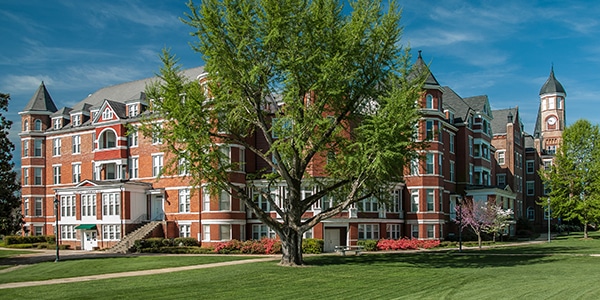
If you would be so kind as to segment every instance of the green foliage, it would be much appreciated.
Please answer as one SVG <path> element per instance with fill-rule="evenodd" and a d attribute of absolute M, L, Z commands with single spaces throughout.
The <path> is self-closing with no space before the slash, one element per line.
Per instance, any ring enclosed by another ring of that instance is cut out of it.
<path fill-rule="evenodd" d="M 388 188 L 401 180 L 405 164 L 416 156 L 421 144 L 414 140 L 414 125 L 420 117 L 415 103 L 420 95 L 424 74 L 408 76 L 411 71 L 409 51 L 400 47 L 400 10 L 394 1 L 385 5 L 380 1 L 361 0 L 351 1 L 349 11 L 344 13 L 340 2 L 333 0 L 253 0 L 231 1 L 205 0 L 197 7 L 192 1 L 188 4 L 190 11 L 183 21 L 192 27 L 198 40 L 194 46 L 205 62 L 206 87 L 183 77 L 175 57 L 165 50 L 162 55 L 163 66 L 159 75 L 161 80 L 147 88 L 147 95 L 153 102 L 154 113 L 139 130 L 147 137 L 157 133 L 165 139 L 165 151 L 174 155 L 166 161 L 165 173 L 174 172 L 181 158 L 189 163 L 190 178 L 198 186 L 205 183 L 213 194 L 225 189 L 241 200 L 291 248 L 297 249 L 298 236 L 323 220 L 333 216 L 354 203 Z M 242 168 L 239 162 L 230 159 L 221 149 L 228 144 L 239 145 L 269 167 L 248 175 L 250 186 L 245 188 L 230 182 L 229 172 Z M 258 206 L 247 191 L 259 184 L 271 185 L 276 182 L 288 187 L 287 195 L 278 207 L 270 192 L 263 195 L 283 221 L 276 220 Z M 336 204 L 310 219 L 302 219 L 302 214 L 325 195 L 335 195 Z M 312 177 L 310 168 L 321 164 L 321 159 L 330 153 L 331 158 L 324 167 L 327 179 Z M 302 185 L 318 186 L 320 192 L 306 198 L 301 197 Z M 301 264 L 301 254 L 295 251 L 294 264 Z M 258 147 L 251 141 L 260 140 L 265 147 Z M 164 122 L 158 124 L 155 118 L 164 118 Z"/>
<path fill-rule="evenodd" d="M 306 254 L 319 254 L 323 252 L 324 242 L 324 240 L 320 239 L 315 239 L 309 238 L 311 239 L 304 239 L 302 245 L 302 252 Z"/>
<path fill-rule="evenodd" d="M 377 246 L 379 241 L 377 240 L 358 240 L 357 243 L 358 246 L 364 246 L 364 250 L 367 251 L 376 251 L 378 250 L 378 246 Z"/>
<path fill-rule="evenodd" d="M 55 243 L 54 236 L 45 236 L 41 235 L 43 236 L 5 236 L 4 239 L 4 244 L 8 246 L 8 245 L 17 244 L 24 244 L 45 243 L 50 243 L 54 244 Z"/>
<path fill-rule="evenodd" d="M 194 239 L 196 238 L 191 238 L 180 237 L 173 239 L 173 245 L 178 246 L 197 246 L 199 245 L 198 240 Z"/>
<path fill-rule="evenodd" d="M 14 164 L 12 161 L 12 153 L 14 146 L 9 138 L 9 132 L 13 123 L 0 113 L 0 235 L 13 234 L 21 229 L 22 219 L 20 208 L 21 201 L 19 196 L 20 186 L 17 180 L 17 174 L 14 169 Z M 8 103 L 11 99 L 9 94 L 0 93 L 0 111 L 8 111 Z"/>
<path fill-rule="evenodd" d="M 547 170 L 541 170 L 540 174 L 546 184 L 550 189 L 549 195 L 552 217 L 560 217 L 565 220 L 578 220 L 583 224 L 587 234 L 587 224 L 600 221 L 600 130 L 598 125 L 592 125 L 588 120 L 579 120 L 566 128 L 563 134 L 563 140 L 557 151 L 553 166 Z M 539 204 L 547 207 L 547 198 L 540 198 Z"/>

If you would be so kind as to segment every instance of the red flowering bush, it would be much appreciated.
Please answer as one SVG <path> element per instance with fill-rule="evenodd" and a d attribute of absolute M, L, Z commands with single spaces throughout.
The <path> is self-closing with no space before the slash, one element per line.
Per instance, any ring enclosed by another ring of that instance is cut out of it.
<path fill-rule="evenodd" d="M 440 242 L 439 240 L 423 240 L 403 238 L 398 240 L 388 239 L 383 239 L 378 241 L 377 248 L 380 250 L 406 250 L 429 249 L 434 248 L 439 246 Z"/>
<path fill-rule="evenodd" d="M 267 238 L 263 238 L 260 240 L 250 240 L 242 242 L 237 240 L 232 240 L 218 243 L 214 250 L 215 253 L 224 254 L 236 253 L 247 254 L 281 254 L 281 242 L 276 239 Z"/>

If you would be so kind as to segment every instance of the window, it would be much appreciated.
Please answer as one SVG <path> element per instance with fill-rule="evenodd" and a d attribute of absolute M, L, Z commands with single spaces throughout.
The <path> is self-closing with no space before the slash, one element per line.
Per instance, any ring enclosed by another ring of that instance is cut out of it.
<path fill-rule="evenodd" d="M 455 182 L 456 178 L 455 177 L 455 163 L 454 161 L 450 161 L 449 163 L 450 173 L 450 180 L 451 182 Z"/>
<path fill-rule="evenodd" d="M 120 226 L 121 225 L 118 224 L 114 225 L 104 225 L 102 226 L 103 240 L 119 240 L 121 235 L 120 230 Z"/>
<path fill-rule="evenodd" d="M 401 190 L 398 189 L 391 192 L 391 201 L 388 206 L 387 204 L 386 207 L 388 212 L 397 213 L 401 211 L 402 209 L 402 197 Z"/>
<path fill-rule="evenodd" d="M 220 161 L 220 165 L 221 167 L 229 170 L 231 167 L 231 147 L 227 145 L 221 145 L 220 147 L 219 145 L 219 150 L 221 153 Z M 274 155 L 273 158 L 274 160 Z"/>
<path fill-rule="evenodd" d="M 128 105 L 129 117 L 134 117 L 138 115 L 138 104 L 136 103 L 134 104 L 132 104 Z"/>
<path fill-rule="evenodd" d="M 206 225 L 202 225 L 203 231 L 203 241 L 210 241 L 210 225 L 204 224 Z"/>
<path fill-rule="evenodd" d="M 29 216 L 30 214 L 30 206 L 29 208 L 30 203 L 29 202 L 29 198 L 23 198 L 24 217 L 25 216 Z"/>
<path fill-rule="evenodd" d="M 61 154 L 61 139 L 59 138 L 55 139 L 53 139 L 53 156 L 60 156 Z"/>
<path fill-rule="evenodd" d="M 480 157 L 481 155 L 481 144 L 475 144 L 473 150 L 473 156 L 476 157 Z"/>
<path fill-rule="evenodd" d="M 43 200 L 41 197 L 37 197 L 35 198 L 34 199 L 34 215 L 37 216 L 43 216 Z"/>
<path fill-rule="evenodd" d="M 61 217 L 75 217 L 76 209 L 75 196 L 73 195 L 69 195 L 65 196 L 61 196 L 60 199 Z"/>
<path fill-rule="evenodd" d="M 152 156 L 153 164 L 152 172 L 152 176 L 155 177 L 159 176 L 162 171 L 163 165 L 163 155 L 161 154 L 159 155 L 154 155 Z"/>
<path fill-rule="evenodd" d="M 472 158 L 473 156 L 473 137 L 469 136 L 469 154 Z"/>
<path fill-rule="evenodd" d="M 73 183 L 77 183 L 81 181 L 81 164 L 79 163 L 77 163 L 72 165 L 72 181 Z"/>
<path fill-rule="evenodd" d="M 162 144 L 163 142 L 162 138 L 159 132 L 153 131 L 152 134 L 152 144 L 154 145 L 158 144 Z"/>
<path fill-rule="evenodd" d="M 23 185 L 29 185 L 29 168 L 23 168 Z"/>
<path fill-rule="evenodd" d="M 433 121 L 431 120 L 427 120 L 426 123 L 426 139 L 428 140 L 432 140 L 433 138 L 434 129 L 433 126 Z"/>
<path fill-rule="evenodd" d="M 526 170 L 527 174 L 533 174 L 535 171 L 535 165 L 533 160 L 527 160 L 526 163 Z"/>
<path fill-rule="evenodd" d="M 455 135 L 451 134 L 449 136 L 449 149 L 450 153 L 454 153 L 455 151 Z"/>
<path fill-rule="evenodd" d="M 137 128 L 133 128 L 128 134 L 128 146 L 131 147 L 137 147 L 138 145 L 138 132 Z"/>
<path fill-rule="evenodd" d="M 134 179 L 139 177 L 139 158 L 137 157 L 131 157 L 129 160 L 129 175 L 130 179 Z"/>
<path fill-rule="evenodd" d="M 219 225 L 220 232 L 220 236 L 219 239 L 222 240 L 230 240 L 231 238 L 231 225 L 226 224 L 223 224 Z"/>
<path fill-rule="evenodd" d="M 103 212 L 103 216 L 119 216 L 120 214 L 120 195 L 117 193 L 103 193 L 102 196 Z"/>
<path fill-rule="evenodd" d="M 261 209 L 262 210 L 266 212 L 270 211 L 270 204 L 266 198 L 262 193 L 262 192 L 266 192 L 264 189 L 261 193 L 261 191 L 253 191 L 253 200 Z M 321 208 L 324 210 L 326 209 Z"/>
<path fill-rule="evenodd" d="M 72 126 L 77 126 L 81 125 L 81 115 L 79 114 L 75 114 L 77 115 L 72 115 Z"/>
<path fill-rule="evenodd" d="M 434 100 L 432 95 L 431 94 L 427 94 L 426 97 L 426 108 L 429 109 L 433 109 L 434 107 Z"/>
<path fill-rule="evenodd" d="M 36 119 L 34 123 L 34 130 L 39 131 L 43 130 L 42 129 L 42 121 L 38 119 Z"/>
<path fill-rule="evenodd" d="M 432 153 L 427 153 L 426 158 L 426 174 L 434 174 L 434 154 Z"/>
<path fill-rule="evenodd" d="M 498 164 L 500 165 L 504 165 L 505 163 L 505 151 L 498 151 L 497 154 L 498 160 Z"/>
<path fill-rule="evenodd" d="M 435 225 L 431 224 L 428 224 L 427 227 L 427 238 L 431 238 L 429 239 L 435 238 L 434 234 L 435 230 Z"/>
<path fill-rule="evenodd" d="M 253 224 L 252 227 L 252 239 L 255 240 L 259 240 L 266 237 L 267 238 L 275 238 L 276 236 L 275 232 L 268 227 L 267 225 L 263 224 Z"/>
<path fill-rule="evenodd" d="M 360 240 L 364 240 L 379 239 L 379 225 L 377 224 L 358 224 L 358 239 Z"/>
<path fill-rule="evenodd" d="M 533 181 L 527 181 L 526 184 L 526 192 L 528 196 L 533 196 L 535 193 L 535 182 Z"/>
<path fill-rule="evenodd" d="M 185 237 L 189 238 L 191 235 L 191 225 L 187 224 L 180 224 L 179 227 L 179 237 Z"/>
<path fill-rule="evenodd" d="M 473 184 L 474 180 L 474 169 L 473 164 L 469 164 L 469 183 L 472 184 Z"/>
<path fill-rule="evenodd" d="M 272 121 L 272 129 L 271 134 L 273 138 L 287 137 L 291 135 L 292 127 L 292 120 L 288 118 L 273 118 Z"/>
<path fill-rule="evenodd" d="M 438 174 L 439 174 L 443 176 L 443 154 L 439 153 L 441 154 L 438 154 Z"/>
<path fill-rule="evenodd" d="M 117 140 L 115 132 L 111 130 L 105 130 L 100 136 L 98 141 L 99 145 L 99 149 L 104 149 L 115 148 L 117 144 L 116 145 L 116 140 Z"/>
<path fill-rule="evenodd" d="M 28 120 L 25 120 L 23 124 L 23 131 L 29 131 L 29 124 Z"/>
<path fill-rule="evenodd" d="M 549 154 L 556 154 L 556 146 L 554 145 L 550 145 L 546 147 L 546 153 Z"/>
<path fill-rule="evenodd" d="M 72 136 L 72 152 L 73 154 L 77 154 L 81 153 L 81 136 L 79 135 L 74 135 L 76 136 Z"/>
<path fill-rule="evenodd" d="M 419 238 L 419 229 L 418 224 L 412 224 L 411 227 L 411 237 L 414 238 Z"/>
<path fill-rule="evenodd" d="M 112 110 L 108 107 L 106 107 L 104 111 L 102 113 L 102 119 L 105 120 L 109 120 L 113 118 L 113 114 Z"/>
<path fill-rule="evenodd" d="M 219 210 L 223 211 L 227 211 L 231 210 L 231 195 L 226 191 L 221 191 L 219 201 Z"/>
<path fill-rule="evenodd" d="M 203 211 L 209 211 L 211 210 L 210 205 L 210 191 L 206 188 L 204 189 L 203 190 Z"/>
<path fill-rule="evenodd" d="M 96 199 L 96 195 L 94 194 L 82 194 L 81 197 L 81 204 L 82 208 L 81 212 L 82 216 L 87 217 L 95 217 L 96 215 L 97 204 Z"/>
<path fill-rule="evenodd" d="M 361 201 L 362 207 L 362 211 L 367 212 L 377 212 L 378 210 L 378 202 L 376 198 L 374 197 L 370 197 Z"/>
<path fill-rule="evenodd" d="M 42 168 L 36 167 L 32 169 L 34 169 L 34 180 L 33 184 L 36 185 L 43 185 L 42 176 Z"/>
<path fill-rule="evenodd" d="M 62 124 L 61 119 L 62 118 L 56 118 L 54 119 L 53 120 L 53 129 L 60 129 Z"/>
<path fill-rule="evenodd" d="M 179 212 L 181 213 L 185 213 L 190 212 L 190 190 L 188 189 L 181 189 L 183 190 L 179 190 Z"/>
<path fill-rule="evenodd" d="M 415 158 L 411 160 L 410 165 L 410 169 L 411 175 L 419 175 L 419 160 L 416 158 Z"/>
<path fill-rule="evenodd" d="M 528 207 L 527 210 L 527 219 L 531 221 L 534 221 L 535 219 L 535 211 L 533 207 Z"/>
<path fill-rule="evenodd" d="M 60 226 L 61 230 L 61 238 L 64 240 L 75 240 L 76 238 L 76 234 L 75 225 L 62 225 Z"/>
<path fill-rule="evenodd" d="M 180 158 L 178 162 L 178 174 L 182 176 L 189 175 L 189 163 L 187 159 L 185 158 Z"/>
<path fill-rule="evenodd" d="M 419 191 L 417 190 L 413 190 L 411 193 L 411 212 L 418 212 L 419 210 Z"/>
<path fill-rule="evenodd" d="M 29 155 L 29 140 L 24 140 L 23 143 L 23 157 L 28 157 Z"/>
<path fill-rule="evenodd" d="M 434 211 L 434 204 L 435 194 L 433 189 L 427 189 L 426 191 L 426 195 L 427 211 Z"/>
<path fill-rule="evenodd" d="M 387 224 L 386 227 L 386 235 L 388 239 L 398 239 L 402 238 L 401 233 L 401 229 L 400 224 Z"/>
<path fill-rule="evenodd" d="M 239 155 L 238 170 L 242 172 L 243 172 L 247 171 L 245 169 L 246 158 L 245 157 L 245 149 L 243 148 L 239 148 Z"/>
<path fill-rule="evenodd" d="M 58 185 L 56 184 L 60 184 L 61 180 L 61 166 L 53 166 L 53 184 Z"/>
<path fill-rule="evenodd" d="M 34 156 L 37 157 L 42 157 L 42 139 L 35 139 L 34 142 Z"/>

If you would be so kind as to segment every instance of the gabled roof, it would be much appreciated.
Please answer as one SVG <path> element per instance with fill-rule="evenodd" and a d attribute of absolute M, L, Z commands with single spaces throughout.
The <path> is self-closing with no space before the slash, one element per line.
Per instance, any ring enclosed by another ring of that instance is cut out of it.
<path fill-rule="evenodd" d="M 106 99 L 99 108 L 99 113 L 93 118 L 92 122 L 95 123 L 99 121 L 102 117 L 102 113 L 100 112 L 104 112 L 104 110 L 108 108 L 108 109 L 112 110 L 114 116 L 113 121 L 115 118 L 120 119 L 125 119 L 126 117 L 126 106 L 124 103 L 110 100 Z M 102 120 L 105 121 L 111 121 L 109 120 Z"/>
<path fill-rule="evenodd" d="M 492 130 L 493 134 L 506 134 L 506 126 L 509 121 L 509 116 L 513 117 L 512 118 L 512 124 L 516 124 L 520 123 L 519 117 L 519 113 L 518 107 L 513 108 L 503 109 L 497 110 L 493 110 L 493 115 L 494 117 L 491 122 Z"/>
<path fill-rule="evenodd" d="M 43 80 L 37 90 L 27 104 L 23 110 L 23 112 L 40 112 L 53 113 L 57 111 L 56 105 L 54 103 L 48 91 L 45 86 Z"/>
<path fill-rule="evenodd" d="M 549 77 L 542 87 L 539 94 L 541 95 L 546 94 L 562 93 L 566 95 L 566 91 L 565 90 L 561 84 L 555 77 L 553 69 L 553 66 L 552 66 Z"/>
<path fill-rule="evenodd" d="M 469 105 L 469 104 L 465 102 L 463 98 L 459 96 L 456 92 L 449 87 L 445 85 L 442 89 L 444 97 L 443 104 L 444 107 L 451 107 L 455 111 L 456 123 L 462 123 L 467 121 L 469 114 L 473 109 Z"/>
<path fill-rule="evenodd" d="M 65 118 L 69 118 L 70 114 L 70 113 L 72 109 L 67 107 L 65 107 L 57 111 L 51 115 L 52 118 L 59 117 L 61 116 Z"/>
<path fill-rule="evenodd" d="M 484 113 L 491 118 L 493 118 L 492 112 L 489 107 L 489 100 L 487 95 L 478 95 L 480 96 L 475 96 L 463 98 L 464 101 L 475 111 L 480 113 Z"/>

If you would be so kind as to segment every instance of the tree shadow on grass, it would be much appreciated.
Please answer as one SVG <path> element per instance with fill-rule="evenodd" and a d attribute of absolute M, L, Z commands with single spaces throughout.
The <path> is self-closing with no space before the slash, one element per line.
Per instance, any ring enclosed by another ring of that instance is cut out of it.
<path fill-rule="evenodd" d="M 556 257 L 545 254 L 516 255 L 506 254 L 492 253 L 480 251 L 467 251 L 462 253 L 442 252 L 398 253 L 371 253 L 359 256 L 340 256 L 332 255 L 311 257 L 305 259 L 305 264 L 313 266 L 340 265 L 358 265 L 373 266 L 380 265 L 391 266 L 395 265 L 407 267 L 448 268 L 473 268 L 504 267 L 551 263 L 557 261 L 564 260 L 565 257 Z"/>

